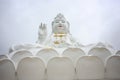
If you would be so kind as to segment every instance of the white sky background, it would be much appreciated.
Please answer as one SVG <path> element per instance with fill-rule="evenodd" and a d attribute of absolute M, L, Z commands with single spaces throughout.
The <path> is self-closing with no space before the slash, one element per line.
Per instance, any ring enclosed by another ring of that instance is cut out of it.
<path fill-rule="evenodd" d="M 0 0 L 0 54 L 2 54 L 7 53 L 9 48 L 12 44 L 27 43 L 35 43 L 37 39 L 38 27 L 41 22 L 46 23 L 49 33 L 51 32 L 51 23 L 56 15 L 59 13 L 62 13 L 70 23 L 70 31 L 73 36 L 82 44 L 87 44 L 99 42 L 106 42 L 112 45 L 117 49 L 120 49 L 120 0 Z"/>

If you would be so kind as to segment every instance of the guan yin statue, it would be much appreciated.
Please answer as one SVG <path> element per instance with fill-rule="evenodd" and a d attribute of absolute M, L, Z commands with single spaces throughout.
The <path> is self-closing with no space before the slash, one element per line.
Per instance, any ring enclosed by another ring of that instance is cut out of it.
<path fill-rule="evenodd" d="M 109 44 L 100 42 L 96 44 L 82 45 L 80 44 L 76 41 L 75 40 L 71 34 L 69 29 L 70 27 L 69 23 L 62 14 L 58 14 L 54 19 L 52 22 L 52 32 L 48 36 L 46 24 L 41 24 L 39 27 L 38 35 L 38 39 L 36 43 L 34 44 L 24 44 L 24 43 L 11 46 L 9 50 L 9 53 L 4 55 L 0 55 L 0 80 L 120 80 L 120 50 L 118 51 L 117 51 L 110 45 Z"/>
<path fill-rule="evenodd" d="M 54 19 L 52 22 L 52 30 L 51 35 L 48 35 L 47 37 L 47 30 L 46 25 L 41 23 L 41 25 L 39 27 L 38 35 L 38 39 L 37 43 L 42 44 L 40 45 L 51 47 L 55 47 L 59 48 L 72 46 L 73 47 L 74 46 L 75 47 L 79 46 L 79 42 L 78 44 L 72 36 L 69 30 L 70 24 L 69 23 L 61 13 L 59 13 Z"/>

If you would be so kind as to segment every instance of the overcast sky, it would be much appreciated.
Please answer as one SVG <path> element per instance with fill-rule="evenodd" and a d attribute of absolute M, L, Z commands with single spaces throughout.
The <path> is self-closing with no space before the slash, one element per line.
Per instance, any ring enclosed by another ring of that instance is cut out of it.
<path fill-rule="evenodd" d="M 70 31 L 73 36 L 74 37 L 82 44 L 87 44 L 99 42 L 106 42 L 112 45 L 113 45 L 114 48 L 119 49 L 120 49 L 120 0 L 0 0 L 0 54 L 2 54 L 7 53 L 9 48 L 12 44 L 27 43 L 35 43 L 37 39 L 38 27 L 41 22 L 46 23 L 49 33 L 51 32 L 51 23 L 56 15 L 59 13 L 62 13 L 70 23 Z"/>

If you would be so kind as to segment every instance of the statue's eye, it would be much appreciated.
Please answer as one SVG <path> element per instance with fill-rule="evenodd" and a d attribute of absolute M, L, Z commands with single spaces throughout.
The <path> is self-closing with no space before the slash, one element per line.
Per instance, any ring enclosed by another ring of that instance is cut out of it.
<path fill-rule="evenodd" d="M 56 23 L 59 23 L 59 21 L 56 21 Z"/>

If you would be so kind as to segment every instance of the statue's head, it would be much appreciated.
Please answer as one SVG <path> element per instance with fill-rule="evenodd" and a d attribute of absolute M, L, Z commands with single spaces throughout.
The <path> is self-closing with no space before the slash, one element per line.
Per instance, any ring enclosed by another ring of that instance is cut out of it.
<path fill-rule="evenodd" d="M 62 14 L 59 13 L 54 19 L 54 21 L 52 23 L 52 32 L 56 34 L 65 34 L 69 33 L 69 23 Z"/>

